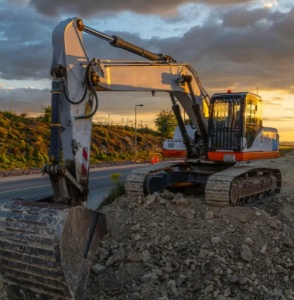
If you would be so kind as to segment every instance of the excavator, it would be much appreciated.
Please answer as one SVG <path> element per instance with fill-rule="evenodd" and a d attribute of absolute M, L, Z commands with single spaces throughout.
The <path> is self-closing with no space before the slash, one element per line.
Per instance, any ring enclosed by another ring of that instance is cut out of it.
<path fill-rule="evenodd" d="M 53 55 L 50 73 L 52 77 L 51 102 L 51 131 L 49 155 L 49 162 L 43 167 L 43 173 L 49 176 L 52 188 L 52 196 L 38 201 L 25 201 L 21 199 L 13 199 L 0 205 L 0 271 L 9 300 L 70 300 L 81 300 L 85 298 L 90 268 L 100 242 L 107 230 L 106 217 L 101 213 L 87 208 L 92 119 L 98 108 L 98 94 L 110 91 L 165 92 L 169 94 L 172 108 L 177 120 L 187 151 L 187 158 L 178 162 L 164 162 L 133 171 L 127 178 L 125 184 L 127 193 L 131 195 L 150 194 L 168 189 L 172 190 L 183 186 L 188 189 L 199 184 L 205 185 L 205 199 L 208 205 L 222 206 L 233 205 L 241 205 L 279 191 L 281 187 L 281 175 L 280 170 L 262 167 L 253 167 L 239 162 L 278 157 L 279 134 L 276 129 L 262 126 L 262 99 L 258 95 L 248 92 L 234 92 L 218 93 L 209 97 L 202 85 L 195 70 L 187 63 L 179 63 L 169 55 L 156 54 L 124 40 L 117 36 L 110 36 L 86 26 L 81 19 L 76 17 L 65 20 L 56 26 L 52 34 Z M 88 57 L 83 41 L 83 31 L 107 42 L 112 46 L 128 51 L 140 56 L 142 60 L 132 61 L 114 61 Z M 197 135 L 193 139 L 187 134 L 181 112 L 182 107 L 197 131 Z"/>

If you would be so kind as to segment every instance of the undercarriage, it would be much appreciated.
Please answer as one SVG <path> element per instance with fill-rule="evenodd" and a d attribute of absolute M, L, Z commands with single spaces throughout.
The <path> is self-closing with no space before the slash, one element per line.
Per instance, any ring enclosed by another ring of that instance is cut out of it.
<path fill-rule="evenodd" d="M 202 160 L 186 160 L 185 162 L 181 161 L 177 162 L 165 162 L 140 169 L 135 170 L 127 177 L 126 184 L 126 192 L 130 195 L 143 195 L 152 194 L 155 192 L 161 192 L 165 189 L 176 191 L 183 189 L 188 191 L 200 185 L 204 186 L 206 204 L 213 206 L 228 206 L 243 205 L 271 194 L 280 192 L 281 186 L 281 174 L 279 170 L 275 169 L 225 163 L 218 163 Z"/>

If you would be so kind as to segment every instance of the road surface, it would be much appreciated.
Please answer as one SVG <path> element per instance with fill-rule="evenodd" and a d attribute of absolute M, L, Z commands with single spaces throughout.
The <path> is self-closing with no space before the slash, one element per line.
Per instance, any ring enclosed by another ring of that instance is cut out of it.
<path fill-rule="evenodd" d="M 33 175 L 25 175 L 0 178 L 0 204 L 10 199 L 19 198 L 26 200 L 33 201 L 52 195 L 52 191 L 50 181 L 48 175 L 35 174 Z M 87 207 L 94 209 L 98 207 L 108 194 L 111 189 L 115 184 L 111 181 L 111 174 L 117 173 L 121 175 L 120 180 L 124 180 L 126 176 L 130 173 L 132 169 L 146 166 L 146 164 L 133 164 L 131 165 L 105 167 L 90 169 L 89 188 L 90 192 L 89 193 Z"/>

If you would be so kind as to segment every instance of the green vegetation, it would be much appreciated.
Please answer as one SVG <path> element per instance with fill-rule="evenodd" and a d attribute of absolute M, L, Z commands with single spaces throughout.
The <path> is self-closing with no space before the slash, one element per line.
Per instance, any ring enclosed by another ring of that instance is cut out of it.
<path fill-rule="evenodd" d="M 48 161 L 48 143 L 50 132 L 49 127 L 42 118 L 30 118 L 23 114 L 21 116 L 8 112 L 0 112 L 0 170 L 14 169 L 19 168 L 30 168 L 39 167 Z"/>
<path fill-rule="evenodd" d="M 112 181 L 115 185 L 110 191 L 108 195 L 103 201 L 102 206 L 111 204 L 116 199 L 126 193 L 125 190 L 125 186 L 124 182 L 120 181 L 121 175 L 122 174 L 114 173 L 111 175 L 111 179 Z"/>
<path fill-rule="evenodd" d="M 43 164 L 48 163 L 48 153 L 50 137 L 50 116 L 51 108 L 47 107 L 42 117 L 35 118 L 29 117 L 25 114 L 18 115 L 8 112 L 0 112 L 0 170 L 6 170 L 36 168 L 42 168 Z M 91 151 L 91 164 L 113 161 L 130 161 L 134 159 L 134 147 L 135 131 L 133 127 L 127 126 L 93 124 Z M 170 116 L 170 112 L 162 110 L 157 116 L 156 120 L 157 124 L 158 132 L 152 130 L 148 128 L 137 128 L 138 160 L 150 160 L 149 156 L 150 152 L 160 152 L 161 148 L 164 124 L 167 124 L 171 133 L 175 124 L 175 119 L 174 115 Z M 283 144 L 279 147 L 280 156 L 284 156 L 287 153 L 294 150 L 294 146 L 290 144 Z"/>
<path fill-rule="evenodd" d="M 18 115 L 8 112 L 0 112 L 0 170 L 26 169 L 29 168 L 42 168 L 43 164 L 48 163 L 48 153 L 50 138 L 50 106 L 45 111 L 44 116 L 36 118 L 29 117 L 24 114 Z M 91 151 L 91 164 L 110 161 L 120 161 L 133 160 L 134 156 L 134 145 L 135 133 L 134 128 L 127 126 L 114 126 L 93 124 Z M 142 160 L 148 159 L 150 152 L 158 151 L 160 148 L 160 134 L 147 128 L 139 128 L 137 131 L 138 157 Z"/>
<path fill-rule="evenodd" d="M 293 151 L 294 149 L 294 147 L 291 145 L 280 145 L 279 150 L 279 152 L 280 156 L 284 156 L 288 153 Z"/>
<path fill-rule="evenodd" d="M 166 138 L 171 138 L 173 137 L 174 129 L 177 124 L 177 120 L 173 112 L 174 111 L 162 110 L 156 115 L 155 123 L 157 130 Z"/>

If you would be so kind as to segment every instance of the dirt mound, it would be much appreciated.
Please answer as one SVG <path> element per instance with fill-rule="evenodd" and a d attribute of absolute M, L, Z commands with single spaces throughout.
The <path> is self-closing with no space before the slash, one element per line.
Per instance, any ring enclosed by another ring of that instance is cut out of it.
<path fill-rule="evenodd" d="M 263 299 L 267 300 L 294 299 L 294 191 L 293 154 L 279 159 L 263 161 L 262 165 L 281 169 L 283 184 L 281 193 L 250 206 L 218 208 L 206 206 L 203 195 L 195 197 L 173 194 L 167 191 L 145 197 L 121 197 L 112 204 L 101 209 L 107 216 L 109 232 L 102 242 L 91 272 L 86 300 L 132 299 L 161 300 L 215 299 L 219 300 L 230 299 Z"/>
<path fill-rule="evenodd" d="M 87 300 L 110 299 L 146 299 L 150 300 L 193 299 L 294 299 L 294 215 L 293 176 L 291 167 L 294 156 L 288 155 L 287 157 L 263 162 L 262 166 L 281 168 L 283 179 L 283 189 L 282 193 L 250 206 L 240 207 L 212 208 L 205 204 L 204 195 L 197 197 L 186 197 L 168 192 L 141 197 L 121 197 L 110 206 L 105 207 L 101 210 L 107 215 L 109 231 L 100 248 L 92 269 Z"/>

